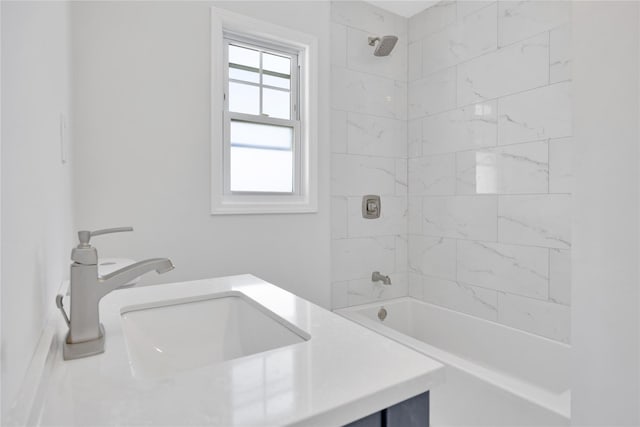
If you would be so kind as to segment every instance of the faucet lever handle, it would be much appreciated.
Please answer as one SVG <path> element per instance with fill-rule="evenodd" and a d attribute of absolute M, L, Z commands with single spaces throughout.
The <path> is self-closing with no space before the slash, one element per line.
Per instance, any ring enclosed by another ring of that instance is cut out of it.
<path fill-rule="evenodd" d="M 78 231 L 78 237 L 80 242 L 79 247 L 85 248 L 89 246 L 89 242 L 92 237 L 110 233 L 123 232 L 133 231 L 133 227 L 116 227 L 118 228 L 100 229 L 102 230 L 90 231 L 86 230 Z"/>

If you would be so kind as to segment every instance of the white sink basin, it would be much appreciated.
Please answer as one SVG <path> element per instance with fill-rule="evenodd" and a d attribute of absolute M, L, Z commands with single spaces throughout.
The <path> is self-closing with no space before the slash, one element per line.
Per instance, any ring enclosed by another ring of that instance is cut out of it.
<path fill-rule="evenodd" d="M 302 342 L 311 338 L 309 335 L 288 323 L 267 309 L 238 292 L 214 295 L 196 300 L 182 300 L 164 301 L 143 306 L 127 307 L 121 310 L 121 314 L 131 367 L 134 376 L 148 378 L 166 377 L 179 372 L 254 354 Z"/>

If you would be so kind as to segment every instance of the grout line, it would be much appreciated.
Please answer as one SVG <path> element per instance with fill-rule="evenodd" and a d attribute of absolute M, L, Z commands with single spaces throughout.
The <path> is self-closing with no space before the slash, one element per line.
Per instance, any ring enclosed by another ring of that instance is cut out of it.
<path fill-rule="evenodd" d="M 399 83 L 403 84 L 408 85 L 408 82 L 400 79 L 395 78 L 377 74 L 356 69 L 350 68 L 347 66 L 340 66 L 335 64 L 331 64 L 329 68 L 336 68 L 362 74 L 369 77 L 372 77 L 387 81 L 388 82 Z"/>
<path fill-rule="evenodd" d="M 548 65 L 547 69 L 548 75 L 548 83 L 550 86 L 551 82 L 551 30 L 549 30 L 548 33 Z"/>
<path fill-rule="evenodd" d="M 548 277 L 547 281 L 548 289 L 548 299 L 551 303 L 552 302 L 551 295 L 551 249 L 549 249 L 548 252 L 548 272 L 547 277 Z"/>
<path fill-rule="evenodd" d="M 550 190 L 551 174 L 551 139 L 548 139 L 547 142 L 547 190 L 549 194 L 552 194 Z"/>
<path fill-rule="evenodd" d="M 497 102 L 502 99 L 532 91 L 550 87 L 557 85 L 569 83 L 573 81 L 569 79 L 549 84 L 546 83 L 541 85 L 501 95 L 492 98 L 488 98 L 469 103 L 463 104 L 454 108 L 444 110 L 415 117 L 408 117 L 408 120 L 412 120 L 423 119 L 452 112 L 474 106 L 479 104 L 483 104 L 495 101 Z M 498 115 L 496 119 L 500 119 Z"/>
<path fill-rule="evenodd" d="M 496 0 L 496 44 L 497 50 L 501 49 L 500 42 L 500 11 L 500 2 Z"/>
<path fill-rule="evenodd" d="M 455 282 L 459 284 L 458 271 L 459 255 L 458 244 L 458 240 L 456 240 L 455 243 L 455 249 L 454 268 L 454 272 Z"/>
<path fill-rule="evenodd" d="M 329 109 L 336 111 L 350 113 L 348 112 L 367 116 L 377 118 L 391 120 L 402 121 L 406 121 L 409 119 L 387 116 L 388 115 L 374 114 L 365 112 L 357 111 L 346 109 L 334 107 L 333 106 Z"/>
<path fill-rule="evenodd" d="M 570 251 L 572 248 L 560 248 L 544 246 L 529 244 L 508 242 L 498 241 L 493 241 L 484 239 L 480 239 L 474 238 L 474 239 L 455 237 L 446 236 L 430 234 L 414 233 L 410 233 L 409 236 L 431 238 L 435 239 L 458 240 L 467 241 L 465 242 L 482 243 L 495 244 L 507 246 L 513 246 L 523 248 L 546 249 L 551 249 L 563 251 Z"/>
<path fill-rule="evenodd" d="M 499 224 L 500 212 L 500 197 L 496 197 L 496 242 L 500 243 L 499 240 L 500 232 L 499 234 L 500 228 Z"/>

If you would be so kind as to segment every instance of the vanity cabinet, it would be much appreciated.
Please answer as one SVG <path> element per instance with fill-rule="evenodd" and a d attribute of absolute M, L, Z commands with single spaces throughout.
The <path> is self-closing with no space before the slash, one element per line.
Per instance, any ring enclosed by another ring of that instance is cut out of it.
<path fill-rule="evenodd" d="M 429 392 L 424 393 L 399 403 L 395 405 L 348 424 L 347 427 L 429 427 Z"/>

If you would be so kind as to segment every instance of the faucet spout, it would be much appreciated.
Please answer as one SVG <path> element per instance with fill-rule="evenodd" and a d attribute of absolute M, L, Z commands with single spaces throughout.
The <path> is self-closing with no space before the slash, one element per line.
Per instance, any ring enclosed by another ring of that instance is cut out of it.
<path fill-rule="evenodd" d="M 174 269 L 172 262 L 166 258 L 154 258 L 135 263 L 103 276 L 98 275 L 98 254 L 96 248 L 90 245 L 89 241 L 92 236 L 125 231 L 132 231 L 131 227 L 116 228 L 94 231 L 83 230 L 78 233 L 79 243 L 72 251 L 71 258 L 72 262 L 70 269 L 70 299 L 71 311 L 68 317 L 62 305 L 63 295 L 57 295 L 56 304 L 61 311 L 69 329 L 63 345 L 63 356 L 65 360 L 75 359 L 98 354 L 104 352 L 105 332 L 99 317 L 99 304 L 101 299 L 110 292 L 122 287 L 148 272 L 155 270 L 159 275 Z"/>
<path fill-rule="evenodd" d="M 391 285 L 391 280 L 389 276 L 383 275 L 379 272 L 375 270 L 372 274 L 372 278 L 371 279 L 373 282 L 380 281 L 385 285 Z"/>
<path fill-rule="evenodd" d="M 145 260 L 133 264 L 99 278 L 98 283 L 99 291 L 98 298 L 101 298 L 112 291 L 119 288 L 150 271 L 154 270 L 159 274 L 165 273 L 174 269 L 174 266 L 170 260 L 166 258 L 155 258 L 151 259 Z"/>

